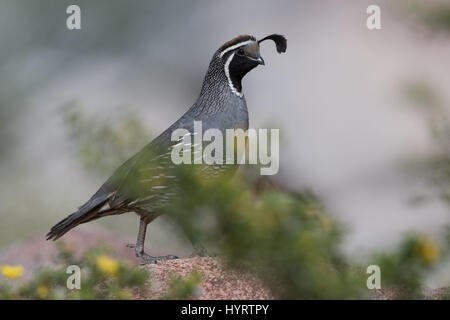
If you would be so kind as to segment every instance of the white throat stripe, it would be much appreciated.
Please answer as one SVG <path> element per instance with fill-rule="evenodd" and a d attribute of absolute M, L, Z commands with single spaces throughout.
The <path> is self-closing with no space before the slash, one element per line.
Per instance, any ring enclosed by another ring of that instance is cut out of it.
<path fill-rule="evenodd" d="M 240 93 L 233 85 L 230 75 L 229 70 L 229 66 L 235 54 L 236 53 L 232 53 L 228 58 L 224 66 L 225 75 L 226 75 L 228 82 L 230 88 L 233 93 L 240 97 L 244 96 L 243 95 L 241 91 Z"/>

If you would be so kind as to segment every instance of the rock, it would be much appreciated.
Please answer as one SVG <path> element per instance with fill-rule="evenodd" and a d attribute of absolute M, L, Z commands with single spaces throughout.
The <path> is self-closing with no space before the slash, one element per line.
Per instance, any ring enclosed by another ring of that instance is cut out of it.
<path fill-rule="evenodd" d="M 201 275 L 201 280 L 197 294 L 189 298 L 196 299 L 228 299 L 232 300 L 239 299 L 254 299 L 258 300 L 267 299 L 273 299 L 272 295 L 256 277 L 249 274 L 243 274 L 237 271 L 233 271 L 226 269 L 220 259 L 215 257 L 194 257 L 196 258 L 181 259 L 161 261 L 157 264 L 143 266 L 150 272 L 151 278 L 151 282 L 149 296 L 153 298 L 162 298 L 167 294 L 170 284 L 172 278 L 179 277 L 184 280 L 194 271 L 198 271 Z"/>

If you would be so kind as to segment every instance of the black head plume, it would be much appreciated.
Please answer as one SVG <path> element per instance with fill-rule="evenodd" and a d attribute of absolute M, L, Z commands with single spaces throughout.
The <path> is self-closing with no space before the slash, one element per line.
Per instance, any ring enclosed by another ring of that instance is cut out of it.
<path fill-rule="evenodd" d="M 258 39 L 258 43 L 260 43 L 266 40 L 270 40 L 274 41 L 276 45 L 276 49 L 278 53 L 282 53 L 286 52 L 287 46 L 287 39 L 282 35 L 277 34 L 274 34 L 267 36 L 259 41 Z"/>

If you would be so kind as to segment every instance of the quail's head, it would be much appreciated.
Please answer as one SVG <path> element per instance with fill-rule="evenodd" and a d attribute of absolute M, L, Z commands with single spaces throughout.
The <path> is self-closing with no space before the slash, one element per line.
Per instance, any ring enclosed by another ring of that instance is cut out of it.
<path fill-rule="evenodd" d="M 266 40 L 271 40 L 275 42 L 277 51 L 279 53 L 285 52 L 287 47 L 287 40 L 283 35 L 273 34 L 259 40 L 250 35 L 241 35 L 227 42 L 220 47 L 216 53 L 216 55 L 221 59 L 227 78 L 232 82 L 232 88 L 239 92 L 241 88 L 241 80 L 247 73 L 259 65 L 265 65 L 265 62 L 260 53 L 260 43 Z"/>

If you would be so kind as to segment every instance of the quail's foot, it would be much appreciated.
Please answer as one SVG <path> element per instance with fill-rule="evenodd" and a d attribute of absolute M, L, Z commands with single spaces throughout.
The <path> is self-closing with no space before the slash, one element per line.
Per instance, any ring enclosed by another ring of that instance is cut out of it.
<path fill-rule="evenodd" d="M 159 260 L 160 261 L 176 259 L 178 259 L 178 257 L 174 255 L 158 256 L 151 256 L 145 253 L 139 253 L 141 254 L 137 254 L 138 258 L 141 265 L 150 264 L 157 264 Z"/>
<path fill-rule="evenodd" d="M 151 256 L 142 251 L 140 251 L 136 250 L 135 253 L 138 258 L 139 258 L 140 264 L 157 264 L 158 261 L 178 259 L 178 257 L 174 255 L 158 256 Z M 136 244 L 127 244 L 126 247 L 133 248 L 137 249 L 136 248 Z"/>

